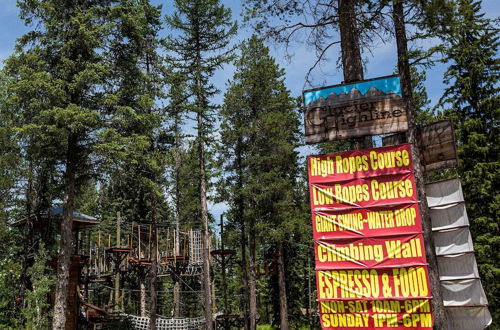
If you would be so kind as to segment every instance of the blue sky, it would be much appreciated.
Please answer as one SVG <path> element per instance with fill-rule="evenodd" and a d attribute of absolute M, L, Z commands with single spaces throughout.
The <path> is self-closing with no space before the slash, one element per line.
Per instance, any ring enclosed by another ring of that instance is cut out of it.
<path fill-rule="evenodd" d="M 294 56 L 289 60 L 285 60 L 285 50 L 281 47 L 271 46 L 271 53 L 286 71 L 286 82 L 293 95 L 299 96 L 304 86 L 304 78 L 308 69 L 315 59 L 314 54 L 303 44 L 296 43 L 291 49 Z M 18 17 L 19 12 L 15 0 L 0 0 L 0 61 L 4 60 L 12 53 L 16 39 L 29 30 Z M 366 54 L 365 58 L 367 62 L 365 70 L 365 78 L 368 79 L 392 74 L 396 65 L 396 49 L 393 43 L 384 44 L 380 42 L 375 42 L 371 54 Z M 319 87 L 323 84 L 328 85 L 334 85 L 342 82 L 342 72 L 338 71 L 336 63 L 339 49 L 331 48 L 328 58 L 332 60 L 328 64 L 323 64 L 320 71 L 316 71 L 315 78 L 315 87 Z M 441 65 L 437 65 L 428 72 L 426 87 L 431 98 L 434 102 L 441 96 L 443 88 L 442 81 L 442 75 L 445 68 Z M 499 0 L 483 0 L 483 10 L 488 18 L 500 17 L 500 7 Z M 232 65 L 227 65 L 224 69 L 219 71 L 214 78 L 214 82 L 223 91 L 225 84 L 232 75 L 233 69 Z M 240 1 L 234 0 L 221 0 L 224 4 L 232 9 L 234 18 L 240 20 L 241 8 Z M 235 42 L 240 41 L 250 36 L 251 30 L 247 27 L 241 27 Z M 164 0 L 151 0 L 155 4 L 163 4 L 163 9 L 165 14 L 172 9 L 172 2 Z M 220 102 L 223 97 L 217 97 L 215 101 Z"/>
<path fill-rule="evenodd" d="M 302 43 L 297 43 L 290 49 L 293 55 L 288 61 L 285 55 L 285 50 L 281 47 L 270 46 L 271 53 L 285 70 L 286 74 L 285 81 L 293 96 L 300 96 L 304 87 L 305 75 L 315 59 L 315 55 Z M 18 17 L 19 13 L 15 0 L 0 0 L 0 61 L 5 60 L 13 51 L 16 39 L 30 30 Z M 367 62 L 365 70 L 365 78 L 369 79 L 392 74 L 396 65 L 396 49 L 394 43 L 383 43 L 379 41 L 374 43 L 371 53 L 365 54 Z M 332 48 L 328 56 L 330 62 L 323 64 L 314 76 L 315 87 L 338 84 L 342 82 L 342 72 L 338 70 L 336 63 L 339 49 Z M 435 103 L 443 93 L 443 87 L 442 78 L 445 66 L 438 64 L 427 72 L 426 88 L 430 98 Z M 216 73 L 213 83 L 224 92 L 226 83 L 232 76 L 234 69 L 233 65 L 226 65 L 223 69 Z M 490 18 L 500 17 L 500 7 L 499 0 L 483 0 L 483 12 Z M 240 0 L 221 0 L 225 5 L 232 9 L 234 18 L 240 20 L 241 9 Z M 241 27 L 234 42 L 238 42 L 247 38 L 251 35 L 251 29 L 247 27 Z M 163 4 L 163 9 L 165 14 L 172 10 L 172 2 L 164 0 L 151 0 L 155 4 Z M 220 212 L 225 209 L 225 205 L 212 205 L 211 210 L 218 220 Z M 222 103 L 222 94 L 213 99 L 215 103 Z M 433 41 L 428 41 L 425 46 L 431 45 Z M 0 67 L 4 64 L 0 63 Z"/>

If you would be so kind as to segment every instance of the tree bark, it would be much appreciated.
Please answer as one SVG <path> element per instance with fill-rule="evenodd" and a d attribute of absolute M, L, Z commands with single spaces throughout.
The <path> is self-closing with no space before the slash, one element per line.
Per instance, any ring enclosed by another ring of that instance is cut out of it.
<path fill-rule="evenodd" d="M 339 0 L 339 25 L 341 45 L 343 72 L 345 82 L 363 81 L 363 67 L 359 42 L 359 33 L 356 22 L 355 8 L 354 5 L 356 0 Z"/>
<path fill-rule="evenodd" d="M 348 83 L 360 81 L 364 79 L 364 73 L 360 47 L 359 38 L 359 31 L 356 23 L 355 0 L 339 0 L 339 24 L 341 47 L 343 70 L 344 82 Z M 369 148 L 373 146 L 371 135 L 366 137 L 355 138 L 355 149 Z"/>
<path fill-rule="evenodd" d="M 179 235 L 180 229 L 180 213 L 179 198 L 180 194 L 179 187 L 179 182 L 180 178 L 179 171 L 180 162 L 177 155 L 176 164 L 176 212 L 175 216 L 176 226 L 176 241 L 175 252 L 178 256 L 180 253 Z M 175 274 L 174 276 L 174 286 L 173 290 L 174 302 L 174 317 L 181 317 L 182 312 L 181 311 L 181 284 Z"/>
<path fill-rule="evenodd" d="M 180 282 L 176 279 L 174 279 L 173 297 L 174 299 L 174 317 L 178 318 L 182 316 L 181 305 L 181 286 Z"/>
<path fill-rule="evenodd" d="M 157 270 L 158 256 L 157 254 L 158 250 L 157 227 L 157 198 L 155 194 L 152 201 L 152 212 L 151 235 L 150 239 L 151 243 L 151 249 L 149 254 L 151 257 L 150 284 L 150 299 L 149 322 L 149 330 L 156 330 L 156 323 L 157 301 Z M 154 194 L 157 192 L 152 192 Z"/>
<path fill-rule="evenodd" d="M 119 312 L 121 307 L 120 302 L 120 265 L 119 263 L 120 259 L 119 257 L 114 261 L 116 262 L 115 266 L 115 270 L 114 297 L 114 311 Z M 121 216 L 120 212 L 117 212 L 116 237 L 116 247 L 121 247 Z"/>
<path fill-rule="evenodd" d="M 141 273 L 140 278 L 140 313 L 141 317 L 145 317 L 147 316 L 146 303 L 146 286 L 144 282 L 144 275 L 145 274 Z"/>
<path fill-rule="evenodd" d="M 416 128 L 416 110 L 413 102 L 413 98 L 410 68 L 408 57 L 407 41 L 404 18 L 403 2 L 399 0 L 394 0 L 393 5 L 393 17 L 397 44 L 398 60 L 398 67 L 402 85 L 403 95 L 407 102 L 408 124 L 407 138 L 411 146 L 415 178 L 418 194 L 419 203 L 426 253 L 432 297 L 432 309 L 434 317 L 434 329 L 446 329 L 445 316 L 436 256 L 435 251 L 435 247 L 432 234 L 432 226 L 425 191 L 425 182 L 420 161 L 420 148 Z"/>
<path fill-rule="evenodd" d="M 258 315 L 257 314 L 257 305 L 256 282 L 256 251 L 255 224 L 255 220 L 252 216 L 250 219 L 249 228 L 248 238 L 249 242 L 249 259 L 250 263 L 249 264 L 250 270 L 248 282 L 249 292 L 249 325 L 251 330 L 256 329 Z"/>
<path fill-rule="evenodd" d="M 62 330 L 67 328 L 67 324 L 72 321 L 66 319 L 67 305 L 67 299 L 69 276 L 69 269 L 71 260 L 73 235 L 72 234 L 72 216 L 74 208 L 76 169 L 76 158 L 77 138 L 74 134 L 70 134 L 68 138 L 68 145 L 66 155 L 65 185 L 64 204 L 64 210 L 60 233 L 61 238 L 60 245 L 60 249 L 58 258 L 57 277 L 55 295 L 54 314 L 52 328 L 55 330 Z"/>
<path fill-rule="evenodd" d="M 181 165 L 180 152 L 180 114 L 181 113 L 177 112 L 175 118 L 175 146 L 176 150 L 174 151 L 175 163 L 175 216 L 176 230 L 179 234 L 181 226 L 180 203 L 180 169 Z M 174 288 L 173 292 L 174 296 L 174 317 L 182 317 L 182 312 L 181 305 L 182 301 L 181 288 L 181 284 L 178 278 L 174 276 Z M 179 254 L 180 251 L 179 246 L 179 237 L 177 237 L 176 253 Z"/>
<path fill-rule="evenodd" d="M 280 330 L 288 330 L 289 328 L 288 311 L 286 289 L 285 275 L 284 258 L 284 252 L 283 245 L 280 241 L 278 244 L 278 278 L 279 296 L 280 318 Z"/>
<path fill-rule="evenodd" d="M 248 276 L 249 272 L 247 257 L 247 247 L 246 224 L 244 216 L 244 202 L 242 194 L 243 184 L 242 156 L 241 154 L 242 142 L 240 137 L 237 144 L 236 159 L 237 175 L 238 197 L 236 202 L 237 206 L 237 215 L 241 228 L 241 263 L 243 294 L 243 303 L 244 325 L 246 330 L 250 329 L 249 300 Z"/>
<path fill-rule="evenodd" d="M 206 322 L 206 330 L 213 330 L 212 317 L 212 304 L 211 281 L 211 276 L 210 272 L 211 268 L 210 261 L 210 238 L 208 218 L 207 196 L 206 189 L 205 151 L 204 144 L 204 136 L 203 132 L 204 126 L 202 112 L 202 103 L 200 90 L 201 88 L 201 78 L 197 76 L 198 100 L 198 112 L 197 116 L 198 128 L 198 138 L 200 181 L 200 208 L 203 225 L 203 234 L 202 238 L 203 246 L 203 278 L 204 306 L 204 311 Z"/>

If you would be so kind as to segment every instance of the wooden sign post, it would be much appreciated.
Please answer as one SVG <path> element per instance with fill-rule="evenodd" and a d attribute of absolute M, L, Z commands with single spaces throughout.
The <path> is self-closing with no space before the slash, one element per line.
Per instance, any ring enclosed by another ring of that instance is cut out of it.
<path fill-rule="evenodd" d="M 447 119 L 437 122 L 417 127 L 417 138 L 419 142 L 420 150 L 420 158 L 423 171 L 428 172 L 445 168 L 449 168 L 457 166 L 457 158 L 456 145 L 453 127 L 451 120 Z M 402 134 L 396 134 L 382 138 L 382 142 L 383 146 L 388 146 L 406 143 L 406 137 Z"/>
<path fill-rule="evenodd" d="M 330 86 L 317 89 L 303 91 L 304 105 L 304 120 L 306 143 L 316 143 L 358 137 L 407 131 L 408 125 L 406 103 L 402 96 L 399 76 L 388 76 L 354 83 Z"/>

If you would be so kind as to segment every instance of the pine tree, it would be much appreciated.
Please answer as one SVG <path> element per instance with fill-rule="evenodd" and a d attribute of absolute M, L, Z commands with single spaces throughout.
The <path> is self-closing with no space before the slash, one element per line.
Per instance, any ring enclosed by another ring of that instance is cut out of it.
<path fill-rule="evenodd" d="M 157 52 L 160 40 L 158 34 L 161 28 L 161 8 L 150 4 L 150 0 L 124 0 L 111 7 L 109 17 L 113 24 L 107 57 L 112 65 L 107 85 L 105 105 L 110 124 L 101 133 L 100 151 L 107 161 L 110 178 L 107 188 L 111 194 L 112 204 L 108 205 L 106 216 L 113 220 L 119 211 L 130 228 L 131 221 L 150 224 L 152 237 L 156 237 L 157 226 L 160 219 L 167 218 L 169 208 L 160 206 L 165 205 L 162 193 L 163 175 L 167 152 L 170 144 L 162 128 L 166 115 L 164 109 L 158 105 L 158 101 L 163 95 L 165 73 L 161 59 Z M 157 241 L 153 238 L 149 254 L 152 264 L 149 274 L 150 293 L 149 303 L 150 330 L 156 327 L 157 301 Z M 118 293 L 115 292 L 115 311 L 120 308 Z M 115 287 L 120 288 L 120 279 L 118 274 L 115 279 Z M 144 284 L 145 279 L 141 277 L 139 285 Z"/>
<path fill-rule="evenodd" d="M 499 266 L 500 261 L 498 252 L 500 248 L 499 227 L 498 223 L 500 187 L 500 131 L 499 127 L 500 113 L 500 89 L 499 85 L 500 61 L 498 57 L 499 33 L 495 25 L 499 22 L 486 19 L 482 13 L 480 1 L 460 0 L 455 11 L 456 21 L 446 38 L 446 62 L 450 64 L 443 78 L 448 86 L 441 101 L 445 109 L 444 114 L 452 118 L 455 126 L 458 146 L 459 171 L 462 181 L 478 265 L 480 273 L 494 319 L 500 318 L 500 295 Z"/>
<path fill-rule="evenodd" d="M 196 141 L 198 149 L 198 163 L 200 213 L 203 225 L 204 276 L 203 281 L 205 317 L 207 324 L 207 329 L 212 329 L 212 305 L 210 271 L 209 219 L 207 205 L 207 191 L 208 173 L 211 169 L 207 167 L 207 150 L 209 146 L 213 129 L 215 107 L 210 102 L 210 98 L 217 93 L 217 89 L 210 83 L 210 79 L 216 70 L 232 58 L 232 49 L 227 49 L 231 38 L 236 32 L 236 24 L 231 21 L 231 14 L 230 10 L 221 5 L 218 0 L 175 0 L 176 12 L 166 20 L 171 28 L 177 30 L 181 33 L 180 37 L 169 36 L 166 41 L 166 46 L 172 55 L 168 59 L 187 79 L 189 92 L 192 103 L 192 111 L 196 116 L 196 128 L 197 134 Z"/>
<path fill-rule="evenodd" d="M 52 292 L 54 284 L 54 277 L 48 264 L 50 260 L 51 256 L 42 243 L 39 248 L 33 265 L 28 269 L 28 273 L 33 288 L 26 293 L 26 307 L 24 308 L 22 313 L 26 320 L 25 328 L 32 329 L 38 328 L 45 329 L 49 327 L 49 311 L 50 305 L 48 299 L 48 295 Z"/>
<path fill-rule="evenodd" d="M 18 167 L 20 163 L 19 151 L 19 147 L 15 139 L 15 132 L 14 128 L 15 116 L 8 104 L 8 89 L 9 81 L 4 71 L 0 69 L 0 243 L 0 284 L 0 324 L 0 328 L 12 329 L 22 327 L 19 317 L 21 303 L 19 295 L 19 282 L 21 275 L 22 267 L 17 257 L 20 253 L 21 246 L 19 245 L 20 236 L 8 228 L 9 220 L 13 218 L 17 212 L 16 194 L 14 189 L 19 175 Z"/>
<path fill-rule="evenodd" d="M 59 0 L 50 1 L 17 1 L 21 11 L 21 16 L 27 24 L 34 23 L 35 30 L 19 39 L 15 54 L 8 60 L 7 67 L 8 73 L 13 79 L 13 88 L 16 94 L 14 101 L 17 101 L 19 114 L 32 121 L 21 128 L 23 133 L 31 137 L 30 142 L 37 144 L 39 154 L 54 160 L 63 165 L 61 175 L 64 179 L 64 212 L 61 228 L 61 235 L 55 296 L 53 329 L 61 329 L 66 327 L 67 292 L 70 257 L 72 250 L 71 218 L 74 208 L 76 191 L 91 161 L 90 154 L 95 141 L 95 132 L 101 125 L 101 91 L 98 87 L 105 79 L 107 68 L 103 61 L 103 50 L 108 26 L 104 18 L 105 10 L 110 1 L 86 1 L 70 2 Z"/>
<path fill-rule="evenodd" d="M 255 327 L 256 309 L 256 277 L 257 243 L 272 246 L 277 253 L 278 259 L 278 278 L 281 329 L 289 329 L 287 295 L 285 281 L 285 270 L 283 241 L 291 238 L 297 227 L 304 225 L 306 217 L 301 217 L 300 208 L 295 190 L 299 173 L 297 153 L 295 149 L 298 145 L 298 114 L 295 101 L 290 95 L 284 84 L 284 73 L 275 62 L 260 39 L 254 36 L 243 44 L 241 55 L 236 63 L 236 73 L 230 82 L 223 109 L 222 138 L 226 166 L 229 176 L 229 199 L 233 213 L 241 228 L 246 227 L 248 234 L 242 239 L 246 240 L 249 248 L 249 266 L 248 283 L 250 318 L 250 328 Z"/>

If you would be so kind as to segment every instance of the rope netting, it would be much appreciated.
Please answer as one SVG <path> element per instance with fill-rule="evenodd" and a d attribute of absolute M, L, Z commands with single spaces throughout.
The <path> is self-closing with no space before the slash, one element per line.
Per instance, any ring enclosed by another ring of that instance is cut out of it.
<path fill-rule="evenodd" d="M 183 259 L 176 259 L 185 262 L 184 267 L 177 270 L 186 275 L 200 275 L 202 271 L 203 259 L 203 253 L 202 232 L 198 230 L 189 230 L 170 233 L 162 233 L 163 239 L 159 239 L 158 244 L 158 275 L 165 275 L 171 273 L 171 267 L 164 262 L 168 259 L 170 263 L 175 262 L 175 257 L 183 257 Z M 90 258 L 86 264 L 84 273 L 88 272 L 90 276 L 100 277 L 111 274 L 114 269 L 114 264 L 113 253 L 107 252 L 106 247 L 99 248 L 97 244 L 91 244 L 89 251 Z M 120 263 L 120 271 L 128 271 L 133 260 L 149 258 L 149 247 L 150 241 L 147 232 L 143 234 L 142 242 L 138 237 L 138 228 L 128 243 L 131 248 L 125 261 Z"/>
<path fill-rule="evenodd" d="M 156 326 L 158 330 L 195 330 L 202 329 L 206 323 L 204 317 L 192 318 L 165 318 L 158 315 L 156 322 Z M 121 314 L 125 317 L 129 319 L 132 323 L 135 329 L 140 330 L 149 330 L 149 317 L 142 317 L 133 315 L 125 314 Z"/>

